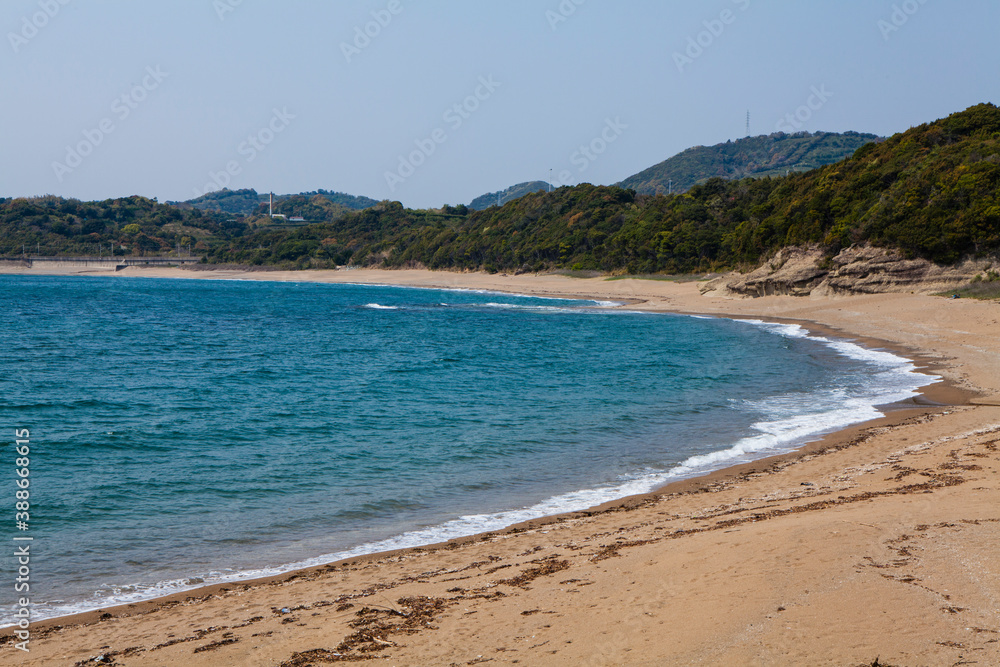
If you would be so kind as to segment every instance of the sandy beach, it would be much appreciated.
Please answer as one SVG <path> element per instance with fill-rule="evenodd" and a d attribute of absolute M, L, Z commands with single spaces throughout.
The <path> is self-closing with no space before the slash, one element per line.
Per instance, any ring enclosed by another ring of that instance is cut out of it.
<path fill-rule="evenodd" d="M 495 290 L 542 296 L 581 297 L 628 303 L 626 308 L 798 322 L 815 331 L 901 352 L 945 379 L 911 406 L 892 410 L 885 418 L 831 435 L 797 452 L 738 466 L 584 512 L 563 515 L 444 544 L 356 559 L 256 582 L 210 587 L 163 599 L 31 624 L 30 654 L 15 649 L 10 629 L 1 631 L 0 663 L 14 665 L 214 665 L 296 667 L 368 660 L 397 666 L 506 665 L 871 665 L 1000 665 L 1000 311 L 1000 304 L 913 294 L 742 299 L 702 296 L 697 282 L 532 275 L 515 276 L 419 271 L 265 271 L 128 268 L 117 273 L 66 268 L 64 275 L 339 282 Z M 2 272 L 36 275 L 37 271 L 7 267 Z"/>

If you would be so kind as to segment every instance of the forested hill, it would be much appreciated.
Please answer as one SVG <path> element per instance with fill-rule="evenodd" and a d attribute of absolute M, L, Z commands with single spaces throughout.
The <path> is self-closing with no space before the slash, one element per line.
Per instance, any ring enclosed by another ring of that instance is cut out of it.
<path fill-rule="evenodd" d="M 107 253 L 113 243 L 116 255 L 160 255 L 172 252 L 181 244 L 193 253 L 206 253 L 218 245 L 245 233 L 249 229 L 244 222 L 231 216 L 193 209 L 183 210 L 140 196 L 90 202 L 47 196 L 44 197 L 0 199 L 0 256 L 11 258 L 25 254 L 87 256 Z"/>
<path fill-rule="evenodd" d="M 821 132 L 789 134 L 779 132 L 766 136 L 749 137 L 708 147 L 699 146 L 688 149 L 619 183 L 621 187 L 635 190 L 639 194 L 655 194 L 680 193 L 711 178 L 737 179 L 749 177 L 782 176 L 788 173 L 806 171 L 845 159 L 866 143 L 879 140 L 876 135 L 847 132 L 842 134 Z"/>
<path fill-rule="evenodd" d="M 325 222 L 293 228 L 277 225 L 261 211 L 245 218 L 169 206 L 141 197 L 87 203 L 51 197 L 0 200 L 0 254 L 19 256 L 23 246 L 41 248 L 42 254 L 91 254 L 111 241 L 127 254 L 167 254 L 179 244 L 187 245 L 208 262 L 300 267 L 326 267 L 338 265 L 527 271 L 567 268 L 621 273 L 692 272 L 759 264 L 782 246 L 818 244 L 832 254 L 843 247 L 864 243 L 901 249 L 906 255 L 948 264 L 970 255 L 1000 252 L 1000 111 L 993 104 L 982 104 L 878 142 L 868 142 L 844 161 L 785 177 L 732 180 L 714 178 L 679 195 L 643 195 L 626 188 L 583 185 L 530 194 L 499 207 L 471 212 L 464 206 L 425 211 L 404 209 L 398 202 L 383 202 L 361 211 L 351 211 L 319 194 L 291 198 L 281 203 L 290 214 Z"/>
<path fill-rule="evenodd" d="M 542 181 L 532 181 L 515 185 L 501 191 L 484 194 L 476 198 L 470 203 L 468 207 L 475 210 L 480 210 L 512 201 L 530 193 L 541 191 L 547 191 L 551 189 L 550 183 Z"/>
<path fill-rule="evenodd" d="M 269 194 L 259 194 L 253 189 L 230 190 L 221 189 L 184 202 L 167 202 L 183 208 L 187 205 L 205 211 L 213 211 L 239 215 L 250 215 L 260 206 L 269 202 Z M 365 197 L 354 196 L 344 193 L 320 190 L 312 192 L 301 193 L 297 195 L 286 194 L 273 196 L 276 203 L 292 198 L 304 198 L 309 199 L 318 196 L 337 206 L 351 210 L 361 210 L 375 205 L 378 201 Z"/>
<path fill-rule="evenodd" d="M 906 254 L 948 264 L 970 254 L 1000 251 L 1000 111 L 993 104 L 982 104 L 933 123 L 922 125 L 880 143 L 867 143 L 845 161 L 787 177 L 737 180 L 713 179 L 680 195 L 639 195 L 625 188 L 584 185 L 528 195 L 505 205 L 463 215 L 447 208 L 438 213 L 405 210 L 397 202 L 347 215 L 333 223 L 290 230 L 253 233 L 217 248 L 212 261 L 320 265 L 331 262 L 386 266 L 424 265 L 433 268 L 527 271 L 566 268 L 636 273 L 701 271 L 757 263 L 784 245 L 821 244 L 831 253 L 849 245 L 865 242 L 902 249 Z"/>

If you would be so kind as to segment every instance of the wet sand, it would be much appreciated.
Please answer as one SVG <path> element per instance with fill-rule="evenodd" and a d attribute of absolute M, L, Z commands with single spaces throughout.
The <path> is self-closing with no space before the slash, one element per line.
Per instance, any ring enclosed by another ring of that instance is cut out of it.
<path fill-rule="evenodd" d="M 656 493 L 431 547 L 376 555 L 255 582 L 210 587 L 154 601 L 33 624 L 30 654 L 15 650 L 10 641 L 0 647 L 2 664 L 235 665 L 319 665 L 370 658 L 389 665 L 517 664 L 522 665 L 861 665 L 879 658 L 884 665 L 1000 664 L 1000 379 L 1000 304 L 902 294 L 855 297 L 730 299 L 701 296 L 697 283 L 407 271 L 266 272 L 131 268 L 115 274 L 99 271 L 95 275 L 347 282 L 496 290 L 527 294 L 627 301 L 629 308 L 792 321 L 872 346 L 897 349 L 947 380 L 926 390 L 924 405 L 896 406 L 886 418 L 837 433 L 792 454 L 774 457 L 670 485 Z"/>

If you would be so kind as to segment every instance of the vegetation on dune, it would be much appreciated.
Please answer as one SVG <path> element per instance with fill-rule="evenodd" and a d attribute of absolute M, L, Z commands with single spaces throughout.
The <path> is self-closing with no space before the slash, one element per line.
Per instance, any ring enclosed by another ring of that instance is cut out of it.
<path fill-rule="evenodd" d="M 1000 299 L 1000 272 L 994 269 L 990 269 L 985 272 L 985 277 L 978 275 L 967 285 L 958 289 L 938 294 L 941 296 L 953 296 L 986 300 Z"/>

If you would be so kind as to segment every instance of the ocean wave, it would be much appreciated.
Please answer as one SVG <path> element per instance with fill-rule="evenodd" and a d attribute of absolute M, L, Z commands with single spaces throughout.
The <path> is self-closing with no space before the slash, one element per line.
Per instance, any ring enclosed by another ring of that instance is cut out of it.
<path fill-rule="evenodd" d="M 880 370 L 888 370 L 915 383 L 908 397 L 916 396 L 916 389 L 940 380 L 939 376 L 918 372 L 912 360 L 888 351 L 865 347 L 849 341 L 829 338 L 810 334 L 804 327 L 796 324 L 771 323 L 758 320 L 738 319 L 734 321 L 753 325 L 789 338 L 806 339 L 818 342 L 833 350 L 842 356 L 876 366 Z"/>
<path fill-rule="evenodd" d="M 806 413 L 771 421 L 760 421 L 751 426 L 758 434 L 743 438 L 728 448 L 689 457 L 669 472 L 678 477 L 691 477 L 732 465 L 739 462 L 745 462 L 760 458 L 762 454 L 771 455 L 790 452 L 807 442 L 854 424 L 880 417 L 882 413 L 867 401 L 855 399 L 846 402 L 844 407 Z"/>
<path fill-rule="evenodd" d="M 576 299 L 561 297 L 542 296 L 515 292 L 473 288 L 445 287 L 436 287 L 367 283 L 337 283 L 344 285 L 375 288 L 409 290 L 432 291 L 493 296 L 497 296 L 506 298 L 572 302 L 582 304 L 588 304 L 592 307 L 616 307 L 624 304 L 618 302 L 587 299 Z"/>
<path fill-rule="evenodd" d="M 912 361 L 906 358 L 890 352 L 866 347 L 844 340 L 834 339 L 812 334 L 803 326 L 795 324 L 778 323 L 752 319 L 734 319 L 734 321 L 751 325 L 791 338 L 808 339 L 823 343 L 839 352 L 845 356 L 862 361 L 872 361 L 880 363 L 890 363 L 896 365 L 912 365 Z"/>
<path fill-rule="evenodd" d="M 509 310 L 540 312 L 565 313 L 575 313 L 579 311 L 573 308 L 563 307 L 505 303 L 493 302 L 489 302 L 484 304 L 471 304 L 475 307 Z"/>
<path fill-rule="evenodd" d="M 370 303 L 363 306 L 363 307 L 368 309 L 379 310 L 398 310 L 401 309 L 397 306 L 387 306 L 376 303 Z"/>

